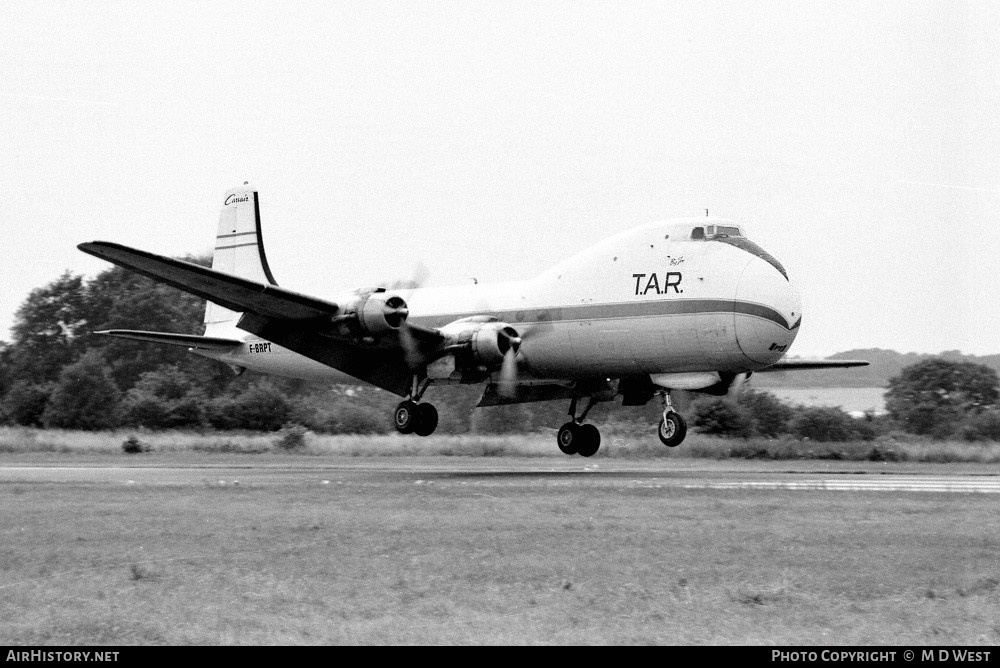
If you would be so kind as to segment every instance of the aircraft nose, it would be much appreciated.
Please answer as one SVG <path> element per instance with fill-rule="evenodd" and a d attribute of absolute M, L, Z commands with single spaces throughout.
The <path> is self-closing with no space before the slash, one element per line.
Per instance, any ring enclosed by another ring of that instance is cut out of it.
<path fill-rule="evenodd" d="M 738 344 L 744 355 L 752 362 L 767 365 L 777 362 L 787 351 L 796 337 L 801 320 L 801 302 L 798 292 L 785 274 L 772 263 L 758 256 L 746 266 L 738 282 L 735 302 L 734 327 Z"/>

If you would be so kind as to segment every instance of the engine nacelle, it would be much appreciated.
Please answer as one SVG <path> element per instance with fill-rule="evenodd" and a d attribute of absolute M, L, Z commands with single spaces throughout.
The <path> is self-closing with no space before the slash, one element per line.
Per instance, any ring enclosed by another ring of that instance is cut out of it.
<path fill-rule="evenodd" d="M 338 314 L 331 319 L 332 324 L 339 328 L 342 334 L 377 337 L 399 329 L 405 322 L 408 315 L 407 303 L 399 296 L 379 289 L 374 291 L 345 296 L 337 301 L 341 308 Z"/>
<path fill-rule="evenodd" d="M 397 330 L 402 326 L 408 315 L 408 309 L 406 303 L 401 297 L 387 293 L 374 293 L 367 298 L 358 313 L 358 320 L 362 328 L 368 333 L 376 336 L 390 331 Z"/>
<path fill-rule="evenodd" d="M 460 359 L 466 364 L 470 363 L 491 369 L 499 368 L 503 363 L 505 356 L 512 350 L 516 354 L 521 342 L 518 332 L 509 324 L 491 319 L 489 320 L 476 317 L 457 321 L 442 327 L 440 331 L 445 335 L 447 347 L 457 349 Z"/>
<path fill-rule="evenodd" d="M 474 332 L 472 340 L 472 353 L 479 362 L 489 367 L 498 366 L 502 364 L 505 356 L 512 350 L 515 354 L 520 344 L 520 338 L 517 331 L 510 325 L 500 322 L 486 324 Z"/>

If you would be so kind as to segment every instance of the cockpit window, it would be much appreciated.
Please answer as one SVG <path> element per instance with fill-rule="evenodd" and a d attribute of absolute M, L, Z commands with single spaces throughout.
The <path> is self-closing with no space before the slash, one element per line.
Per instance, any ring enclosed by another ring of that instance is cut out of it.
<path fill-rule="evenodd" d="M 707 234 L 709 237 L 724 236 L 738 237 L 742 236 L 740 229 L 736 226 L 716 225 L 707 226 Z"/>
<path fill-rule="evenodd" d="M 694 240 L 699 240 L 732 237 L 743 237 L 742 231 L 739 227 L 731 225 L 710 225 L 706 226 L 693 227 L 690 238 Z"/>

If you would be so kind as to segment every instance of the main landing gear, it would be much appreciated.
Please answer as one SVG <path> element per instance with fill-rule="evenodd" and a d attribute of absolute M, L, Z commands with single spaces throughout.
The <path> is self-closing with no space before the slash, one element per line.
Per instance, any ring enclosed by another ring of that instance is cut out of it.
<path fill-rule="evenodd" d="M 669 392 L 666 389 L 659 392 L 663 406 L 663 415 L 658 427 L 658 437 L 663 444 L 669 447 L 675 447 L 683 441 L 686 435 L 686 422 L 680 414 L 673 410 Z"/>
<path fill-rule="evenodd" d="M 601 438 L 599 430 L 591 424 L 581 424 L 587 414 L 596 402 L 593 397 L 589 398 L 587 406 L 579 417 L 575 417 L 577 399 L 575 396 L 571 401 L 569 412 L 572 420 L 562 425 L 557 433 L 557 441 L 559 449 L 566 455 L 578 454 L 585 457 L 593 456 L 599 450 Z"/>
<path fill-rule="evenodd" d="M 421 384 L 414 376 L 413 389 L 409 398 L 398 404 L 393 415 L 393 424 L 397 431 L 403 434 L 415 433 L 420 436 L 428 436 L 434 432 L 438 424 L 438 411 L 431 403 L 418 403 L 430 383 L 427 379 Z"/>
<path fill-rule="evenodd" d="M 593 397 L 589 397 L 588 403 L 581 416 L 576 416 L 577 398 L 572 398 L 569 410 L 571 421 L 562 425 L 557 433 L 557 445 L 564 454 L 576 454 L 586 457 L 595 455 L 600 447 L 601 437 L 599 430 L 591 424 L 583 424 L 583 420 L 596 402 Z M 657 433 L 661 442 L 668 447 L 677 447 L 686 437 L 687 425 L 682 416 L 673 409 L 668 389 L 659 391 L 663 408 L 662 418 L 659 423 Z"/>

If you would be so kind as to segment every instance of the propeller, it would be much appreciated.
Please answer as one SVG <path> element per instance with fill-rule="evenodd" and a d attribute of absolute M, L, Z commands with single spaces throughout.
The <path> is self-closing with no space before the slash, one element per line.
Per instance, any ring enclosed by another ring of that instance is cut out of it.
<path fill-rule="evenodd" d="M 399 342 L 404 354 L 404 359 L 408 367 L 412 370 L 414 370 L 421 366 L 425 361 L 424 355 L 408 324 L 404 320 L 398 330 L 398 336 Z"/>
<path fill-rule="evenodd" d="M 516 395 L 518 370 L 516 358 L 523 338 L 510 326 L 498 332 L 498 346 L 504 353 L 501 365 L 498 386 L 498 391 L 501 396 L 511 398 Z"/>
<path fill-rule="evenodd" d="M 748 380 L 750 375 L 749 373 L 737 373 L 734 377 L 727 390 L 726 395 L 727 399 L 735 399 Z"/>
<path fill-rule="evenodd" d="M 411 370 L 415 370 L 427 361 L 406 319 L 409 313 L 409 308 L 405 308 L 401 319 L 397 322 L 398 339 L 404 354 L 405 363 Z M 418 261 L 413 270 L 411 277 L 407 279 L 399 279 L 387 283 L 388 290 L 399 291 L 407 291 L 404 297 L 409 298 L 413 291 L 423 286 L 431 273 L 423 262 Z"/>
<path fill-rule="evenodd" d="M 526 322 L 516 322 L 517 329 L 510 327 L 506 333 L 510 344 L 504 355 L 497 388 L 500 395 L 509 398 L 513 397 L 517 394 L 518 374 L 518 368 L 516 358 L 520 354 L 521 361 L 530 364 L 530 354 L 521 345 L 547 336 L 555 330 L 555 320 L 559 319 L 559 314 L 546 309 L 536 315 L 537 320 Z M 521 320 L 521 314 L 515 311 L 514 316 L 516 321 Z M 525 318 L 532 317 L 526 313 Z M 508 313 L 503 315 L 512 315 Z"/>
<path fill-rule="evenodd" d="M 543 336 L 554 329 L 554 314 L 548 310 L 540 313 L 524 312 L 495 312 L 486 301 L 484 292 L 479 297 L 482 316 L 502 320 L 516 320 L 518 329 L 501 321 L 502 327 L 496 329 L 495 350 L 502 354 L 497 382 L 498 393 L 506 397 L 516 396 L 518 381 L 518 356 L 523 342 L 533 337 Z M 415 372 L 428 362 L 429 352 L 407 322 L 408 309 L 402 299 L 409 299 L 415 290 L 423 286 L 430 272 L 422 262 L 417 262 L 411 278 L 386 282 L 387 287 L 401 296 L 399 310 L 392 313 L 386 312 L 386 320 L 398 313 L 400 317 L 391 324 L 396 326 L 398 340 L 406 365 Z"/>

